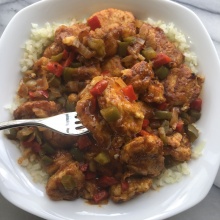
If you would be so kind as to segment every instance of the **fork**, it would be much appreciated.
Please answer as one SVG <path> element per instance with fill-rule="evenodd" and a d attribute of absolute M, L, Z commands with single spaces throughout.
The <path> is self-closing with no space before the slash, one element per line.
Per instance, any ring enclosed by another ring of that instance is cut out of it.
<path fill-rule="evenodd" d="M 85 128 L 77 117 L 77 113 L 75 112 L 70 112 L 68 113 L 63 113 L 55 116 L 44 118 L 30 119 L 10 120 L 12 121 L 2 122 L 0 124 L 0 130 L 2 130 L 16 127 L 33 126 L 40 126 L 48 128 L 53 130 L 62 134 L 69 135 L 78 136 L 89 132 L 87 128 Z"/>

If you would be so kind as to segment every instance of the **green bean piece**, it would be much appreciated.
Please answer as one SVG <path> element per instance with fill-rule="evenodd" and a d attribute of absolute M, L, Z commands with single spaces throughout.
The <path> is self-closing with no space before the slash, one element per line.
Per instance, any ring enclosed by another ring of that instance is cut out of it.
<path fill-rule="evenodd" d="M 118 47 L 117 54 L 121 57 L 125 57 L 127 54 L 127 49 L 129 45 L 129 42 L 118 42 Z"/>
<path fill-rule="evenodd" d="M 100 152 L 94 159 L 95 161 L 102 165 L 108 164 L 110 162 L 110 158 L 108 154 L 104 152 Z"/>
<path fill-rule="evenodd" d="M 201 112 L 191 109 L 189 110 L 189 114 L 191 117 L 191 121 L 194 122 L 198 121 L 199 120 L 201 116 Z"/>
<path fill-rule="evenodd" d="M 17 129 L 15 128 L 11 128 L 10 130 L 9 128 L 9 133 L 6 134 L 7 138 L 11 140 L 16 140 L 17 133 Z"/>
<path fill-rule="evenodd" d="M 162 66 L 156 70 L 155 73 L 157 77 L 161 80 L 165 79 L 168 75 L 169 73 L 169 69 L 167 67 L 163 66 Z"/>
<path fill-rule="evenodd" d="M 60 53 L 56 55 L 52 56 L 51 55 L 51 60 L 55 62 L 58 62 L 62 60 L 63 56 L 63 52 Z"/>
<path fill-rule="evenodd" d="M 75 68 L 67 67 L 65 68 L 64 69 L 63 74 L 63 78 L 65 82 L 71 81 L 72 80 L 72 76 L 75 75 L 79 74 L 78 73 L 78 68 Z"/>
<path fill-rule="evenodd" d="M 100 112 L 104 119 L 108 122 L 113 122 L 118 120 L 121 116 L 121 115 L 117 107 L 116 106 L 112 106 L 104 109 L 101 109 Z"/>
<path fill-rule="evenodd" d="M 77 148 L 72 148 L 70 151 L 70 152 L 75 160 L 81 162 L 84 160 L 83 152 L 82 152 Z"/>
<path fill-rule="evenodd" d="M 65 105 L 66 109 L 67 112 L 71 112 L 75 111 L 76 103 L 74 102 L 70 102 L 68 99 L 66 102 L 66 107 Z"/>
<path fill-rule="evenodd" d="M 170 120 L 172 116 L 172 113 L 168 111 L 159 111 L 161 110 L 155 112 L 155 117 L 158 119 Z"/>
<path fill-rule="evenodd" d="M 73 62 L 71 65 L 72 68 L 77 68 L 82 66 L 83 65 L 79 62 Z"/>
<path fill-rule="evenodd" d="M 48 143 L 44 143 L 42 146 L 42 150 L 47 154 L 52 155 L 56 152 L 54 148 L 50 145 Z"/>
<path fill-rule="evenodd" d="M 41 160 L 44 165 L 47 166 L 53 163 L 53 159 L 46 155 L 42 155 Z"/>
<path fill-rule="evenodd" d="M 136 37 L 134 36 L 128 36 L 130 37 L 123 38 L 123 39 L 124 42 L 128 42 L 130 45 L 134 43 L 135 43 Z"/>
<path fill-rule="evenodd" d="M 54 75 L 53 75 L 49 81 L 48 82 L 51 88 L 52 87 L 58 87 L 61 83 L 60 79 Z"/>
<path fill-rule="evenodd" d="M 199 131 L 198 130 L 193 124 L 189 124 L 187 127 L 187 133 L 191 142 L 193 143 L 198 137 L 199 135 Z"/>
<path fill-rule="evenodd" d="M 61 182 L 63 186 L 65 189 L 65 190 L 70 191 L 74 189 L 76 185 L 74 180 L 73 177 L 73 176 L 66 174 L 68 175 L 64 175 L 61 179 Z"/>
<path fill-rule="evenodd" d="M 145 58 L 147 61 L 154 59 L 157 55 L 156 51 L 151 47 L 147 47 L 147 48 L 142 50 L 141 53 Z"/>

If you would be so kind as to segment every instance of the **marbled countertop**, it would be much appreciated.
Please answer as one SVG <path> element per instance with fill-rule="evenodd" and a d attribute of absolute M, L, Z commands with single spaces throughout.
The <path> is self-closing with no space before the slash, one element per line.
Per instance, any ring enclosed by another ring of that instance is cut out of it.
<path fill-rule="evenodd" d="M 184 5 L 196 13 L 199 17 L 205 26 L 209 33 L 213 41 L 218 53 L 220 58 L 220 0 L 174 0 Z M 192 208 L 169 219 L 172 220 L 189 220 L 187 219 L 196 220 L 219 220 L 220 212 L 220 189 L 213 185 L 209 193 L 204 200 L 197 205 Z M 39 0 L 0 0 L 0 37 L 3 32 L 6 26 L 9 22 L 12 17 L 20 10 L 25 7 L 38 1 Z M 0 195 L 0 220 L 21 220 L 28 219 L 37 220 L 41 220 L 41 218 L 32 215 L 16 207 L 11 204 Z"/>

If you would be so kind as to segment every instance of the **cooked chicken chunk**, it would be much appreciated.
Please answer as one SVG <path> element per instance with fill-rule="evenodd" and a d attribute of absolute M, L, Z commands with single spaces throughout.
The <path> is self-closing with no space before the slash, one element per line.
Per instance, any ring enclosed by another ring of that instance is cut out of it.
<path fill-rule="evenodd" d="M 167 137 L 168 143 L 168 145 L 164 147 L 164 155 L 166 156 L 170 155 L 173 160 L 182 162 L 190 160 L 191 156 L 191 145 L 189 140 L 186 136 L 179 133 L 175 133 L 172 135 Z"/>
<path fill-rule="evenodd" d="M 158 52 L 160 52 L 164 53 L 171 58 L 171 60 L 170 65 L 173 67 L 178 66 L 183 63 L 184 59 L 184 58 L 183 54 L 179 51 L 173 43 L 169 41 L 165 34 L 163 30 L 157 27 L 154 27 L 149 24 L 144 23 L 141 27 L 139 33 L 140 37 L 146 40 L 146 46 L 152 47 L 152 48 Z"/>
<path fill-rule="evenodd" d="M 78 117 L 84 126 L 88 128 L 91 133 L 92 133 L 94 138 L 100 146 L 101 145 L 108 147 L 111 142 L 111 131 L 107 123 L 101 116 L 99 112 L 97 112 L 97 106 L 96 99 L 91 95 L 90 90 L 92 86 L 90 84 L 80 93 L 79 97 L 79 101 L 77 102 L 76 109 Z"/>
<path fill-rule="evenodd" d="M 119 31 L 120 29 L 122 33 L 122 37 L 126 37 L 129 36 L 134 35 L 136 31 L 135 24 L 135 19 L 132 13 L 125 11 L 120 10 L 112 8 L 108 8 L 110 9 L 103 10 L 93 14 L 88 20 L 95 16 L 97 16 L 98 19 L 101 25 L 101 29 L 103 29 L 105 33 L 116 30 Z"/>
<path fill-rule="evenodd" d="M 127 99 L 122 90 L 122 86 L 117 83 L 122 80 L 116 77 L 105 77 L 104 79 L 108 81 L 108 85 L 106 89 L 104 90 L 103 94 L 98 97 L 98 102 L 100 109 L 105 109 L 112 106 L 116 107 L 119 111 L 120 117 L 118 120 L 114 121 L 108 121 L 108 123 L 113 131 L 118 133 L 119 134 L 128 136 L 132 136 L 140 131 L 142 127 L 144 116 L 142 109 L 135 101 L 131 102 Z"/>
<path fill-rule="evenodd" d="M 63 164 L 67 163 L 73 159 L 71 154 L 69 152 L 65 151 L 57 151 L 55 155 L 52 156 L 53 162 L 50 164 L 46 166 L 45 167 L 46 172 L 50 175 L 52 175 L 58 171 L 56 170 L 59 170 Z"/>
<path fill-rule="evenodd" d="M 128 201 L 136 196 L 149 190 L 152 184 L 152 179 L 144 177 L 140 178 L 130 177 L 132 178 L 128 178 L 127 183 L 127 185 L 125 189 L 122 188 L 122 184 L 121 183 L 113 185 L 110 190 L 110 196 L 113 201 L 117 203 L 122 202 Z"/>
<path fill-rule="evenodd" d="M 61 166 L 61 167 L 55 174 L 50 177 L 46 186 L 46 191 L 49 197 L 53 200 L 72 200 L 78 198 L 81 194 L 84 187 L 85 182 L 85 178 L 83 173 L 82 172 L 79 168 L 79 164 L 76 162 L 70 162 L 65 164 L 65 166 Z"/>
<path fill-rule="evenodd" d="M 114 56 L 114 57 L 107 59 L 103 64 L 101 68 L 102 68 L 102 72 L 103 71 L 109 72 L 111 76 L 115 76 L 118 77 L 122 75 L 121 71 L 124 69 L 124 68 L 121 63 L 121 60 L 119 56 Z"/>
<path fill-rule="evenodd" d="M 13 114 L 15 119 L 34 118 L 39 117 L 47 117 L 58 114 L 58 108 L 56 103 L 52 101 L 47 101 L 41 100 L 43 101 L 33 101 L 27 102 L 21 105 L 15 110 Z"/>
<path fill-rule="evenodd" d="M 62 52 L 63 50 L 64 49 L 62 44 L 59 44 L 55 42 L 51 43 L 44 51 L 43 56 L 48 58 L 52 58 L 50 57 L 58 54 Z"/>
<path fill-rule="evenodd" d="M 127 165 L 129 169 L 139 174 L 144 175 L 157 176 L 160 174 L 164 167 L 163 146 L 163 144 L 160 138 L 155 135 L 146 133 L 144 136 L 137 137 L 135 138 L 130 142 L 125 145 L 122 150 L 120 155 L 121 161 Z"/>
<path fill-rule="evenodd" d="M 191 102 L 198 97 L 201 91 L 203 80 L 203 79 L 191 72 L 191 70 L 186 65 L 182 65 L 178 68 L 175 68 L 171 69 L 171 70 L 167 77 L 163 82 L 165 91 L 165 96 L 169 102 L 173 104 L 174 105 L 183 105 L 187 108 Z"/>
<path fill-rule="evenodd" d="M 164 96 L 164 88 L 163 84 L 158 81 L 154 80 L 151 80 L 151 81 L 148 87 L 146 92 L 141 99 L 146 102 L 150 103 L 154 102 L 152 103 L 162 103 L 166 101 L 166 100 Z"/>
<path fill-rule="evenodd" d="M 144 61 L 143 61 L 136 64 L 130 69 L 122 71 L 123 74 L 122 77 L 126 84 L 130 84 L 133 85 L 134 90 L 139 94 L 142 93 L 144 93 L 148 87 L 151 80 L 151 79 L 154 75 L 152 68 L 150 64 Z"/>

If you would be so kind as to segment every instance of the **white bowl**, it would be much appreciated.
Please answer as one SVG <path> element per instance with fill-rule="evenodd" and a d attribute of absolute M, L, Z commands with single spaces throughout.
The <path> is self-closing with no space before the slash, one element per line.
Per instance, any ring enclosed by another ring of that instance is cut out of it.
<path fill-rule="evenodd" d="M 161 19 L 167 22 L 173 22 L 189 37 L 192 44 L 192 50 L 195 51 L 198 57 L 200 72 L 206 76 L 203 92 L 203 103 L 202 117 L 197 124 L 201 133 L 198 141 L 205 141 L 205 147 L 203 151 L 203 155 L 197 160 L 192 160 L 189 164 L 191 174 L 178 183 L 161 188 L 159 191 L 150 191 L 136 198 L 131 201 L 120 205 L 111 203 L 101 206 L 93 206 L 86 203 L 83 200 L 54 202 L 48 199 L 43 186 L 34 183 L 26 171 L 16 163 L 20 153 L 13 143 L 5 138 L 1 131 L 0 136 L 0 189 L 3 196 L 15 205 L 29 212 L 46 219 L 60 219 L 67 220 L 71 219 L 96 220 L 105 218 L 117 220 L 144 219 L 163 219 L 172 216 L 189 208 L 200 202 L 207 194 L 212 185 L 220 163 L 219 144 L 219 131 L 220 119 L 219 115 L 220 103 L 220 99 L 217 97 L 220 92 L 220 67 L 216 52 L 212 42 L 206 30 L 201 22 L 193 12 L 186 8 L 180 5 L 170 1 L 160 0 L 113 0 L 109 1 L 99 0 L 77 0 L 73 1 L 67 0 L 45 0 L 32 5 L 20 11 L 11 21 L 5 30 L 1 38 L 0 45 L 0 71 L 1 75 L 0 86 L 1 90 L 0 107 L 0 121 L 4 121 L 10 119 L 10 113 L 3 107 L 13 102 L 13 98 L 21 76 L 19 70 L 19 63 L 22 53 L 21 47 L 28 38 L 31 27 L 31 23 L 37 23 L 41 25 L 46 22 L 61 21 L 71 17 L 82 19 L 89 16 L 94 12 L 110 7 L 132 11 L 136 17 L 140 19 L 146 19 L 148 16 L 156 20 Z"/>

